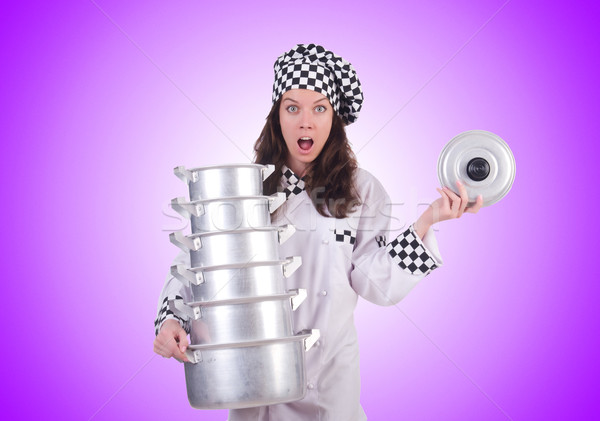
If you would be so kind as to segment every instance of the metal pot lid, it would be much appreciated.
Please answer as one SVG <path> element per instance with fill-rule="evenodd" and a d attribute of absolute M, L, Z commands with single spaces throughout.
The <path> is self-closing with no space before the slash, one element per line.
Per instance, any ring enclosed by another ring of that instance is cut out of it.
<path fill-rule="evenodd" d="M 441 152 L 438 161 L 438 177 L 441 185 L 449 188 L 457 193 L 456 181 L 460 180 L 465 186 L 468 194 L 470 204 L 474 204 L 478 195 L 483 195 L 483 206 L 489 206 L 501 200 L 510 190 L 514 181 L 516 170 L 516 165 L 514 157 L 508 145 L 496 134 L 482 130 L 472 130 L 461 133 L 448 142 Z"/>

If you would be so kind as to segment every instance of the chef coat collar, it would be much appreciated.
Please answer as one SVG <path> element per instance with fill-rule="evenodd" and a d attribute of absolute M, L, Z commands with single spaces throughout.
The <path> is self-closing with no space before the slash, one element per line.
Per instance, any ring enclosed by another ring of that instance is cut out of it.
<path fill-rule="evenodd" d="M 301 194 L 305 189 L 305 184 L 304 177 L 299 177 L 289 168 L 285 165 L 283 165 L 282 170 L 282 182 L 284 189 L 282 190 L 286 193 L 286 198 L 288 199 L 293 196 Z"/>

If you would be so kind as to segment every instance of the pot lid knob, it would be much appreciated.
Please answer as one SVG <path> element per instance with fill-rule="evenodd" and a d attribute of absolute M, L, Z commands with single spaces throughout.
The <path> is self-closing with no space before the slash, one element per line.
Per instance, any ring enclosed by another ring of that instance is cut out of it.
<path fill-rule="evenodd" d="M 470 160 L 467 165 L 467 174 L 472 180 L 477 181 L 481 181 L 488 177 L 490 171 L 490 167 L 488 162 L 484 158 L 478 157 Z"/>

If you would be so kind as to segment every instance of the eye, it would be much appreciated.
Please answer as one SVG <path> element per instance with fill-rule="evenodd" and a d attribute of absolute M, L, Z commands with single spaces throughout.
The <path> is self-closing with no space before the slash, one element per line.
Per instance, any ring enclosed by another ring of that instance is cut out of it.
<path fill-rule="evenodd" d="M 291 105 L 286 108 L 288 112 L 294 113 L 295 112 L 298 110 L 298 107 L 294 105 Z"/>
<path fill-rule="evenodd" d="M 321 105 L 319 105 L 315 107 L 315 111 L 319 113 L 322 113 L 326 111 L 326 107 Z"/>

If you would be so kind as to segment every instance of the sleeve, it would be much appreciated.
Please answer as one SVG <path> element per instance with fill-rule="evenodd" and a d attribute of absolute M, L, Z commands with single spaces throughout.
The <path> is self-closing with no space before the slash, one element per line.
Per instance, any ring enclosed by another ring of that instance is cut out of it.
<path fill-rule="evenodd" d="M 362 210 L 356 221 L 357 231 L 357 240 L 352 256 L 351 284 L 354 290 L 362 297 L 378 305 L 394 305 L 407 295 L 421 279 L 443 264 L 432 228 L 420 239 L 411 225 L 388 244 L 387 240 L 392 219 L 391 214 L 391 205 L 389 197 L 379 182 L 371 176 L 371 180 L 361 189 Z"/>
<path fill-rule="evenodd" d="M 189 301 L 189 289 L 184 286 L 181 282 L 170 274 L 167 277 L 159 298 L 157 312 L 157 316 L 154 322 L 155 332 L 157 336 L 162 325 L 166 320 L 173 319 L 177 320 L 184 329 L 185 329 L 188 334 L 190 331 L 189 321 L 183 319 L 172 312 L 169 307 L 168 301 L 174 299 L 182 299 L 185 301 Z M 189 267 L 189 253 L 182 252 L 173 260 L 173 265 L 179 264 L 183 264 Z"/>

